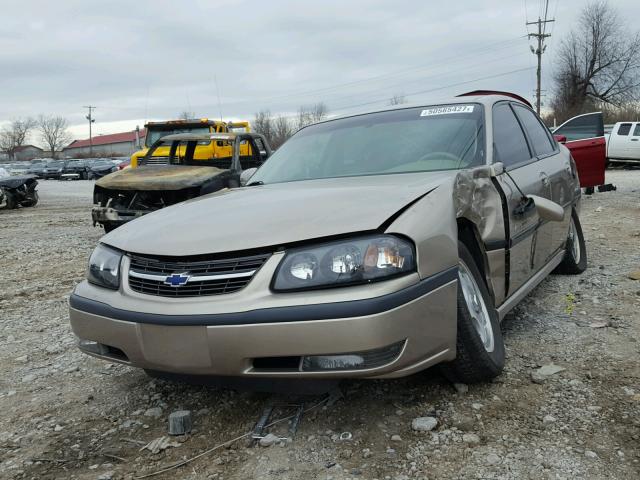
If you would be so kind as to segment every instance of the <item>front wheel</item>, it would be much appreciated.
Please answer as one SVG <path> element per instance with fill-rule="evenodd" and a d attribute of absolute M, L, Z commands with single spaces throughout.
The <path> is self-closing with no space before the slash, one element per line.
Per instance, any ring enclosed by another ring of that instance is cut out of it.
<path fill-rule="evenodd" d="M 14 209 L 18 208 L 18 203 L 16 195 L 9 191 L 5 191 L 5 202 L 6 200 L 5 208 L 8 209 Z"/>
<path fill-rule="evenodd" d="M 442 365 L 443 372 L 452 382 L 469 383 L 475 383 L 488 380 L 500 374 L 504 366 L 505 353 L 498 315 L 490 296 L 484 280 L 471 254 L 466 246 L 459 242 L 458 282 L 457 303 L 457 327 L 456 360 Z"/>
<path fill-rule="evenodd" d="M 572 209 L 571 220 L 568 235 L 565 245 L 565 253 L 563 259 L 555 271 L 561 274 L 579 274 L 585 271 L 587 267 L 587 252 L 583 233 L 578 215 L 576 211 Z"/>
<path fill-rule="evenodd" d="M 38 192 L 34 190 L 32 194 L 25 200 L 20 204 L 24 207 L 31 207 L 35 206 L 38 202 L 39 198 Z"/>

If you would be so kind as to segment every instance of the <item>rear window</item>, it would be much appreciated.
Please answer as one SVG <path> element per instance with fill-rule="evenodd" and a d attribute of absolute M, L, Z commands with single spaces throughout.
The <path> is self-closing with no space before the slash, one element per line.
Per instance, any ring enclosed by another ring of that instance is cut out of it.
<path fill-rule="evenodd" d="M 553 153 L 555 148 L 551 141 L 546 129 L 541 123 L 532 111 L 524 107 L 518 105 L 514 105 L 514 109 L 522 123 L 525 130 L 530 138 L 535 154 L 539 156 L 546 155 Z"/>

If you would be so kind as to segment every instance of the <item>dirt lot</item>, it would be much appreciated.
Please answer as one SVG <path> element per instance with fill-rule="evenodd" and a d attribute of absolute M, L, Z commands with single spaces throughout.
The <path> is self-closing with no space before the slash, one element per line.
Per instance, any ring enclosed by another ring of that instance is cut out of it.
<path fill-rule="evenodd" d="M 344 397 L 334 402 L 321 395 L 302 399 L 308 408 L 292 441 L 266 447 L 249 445 L 243 440 L 221 447 L 184 466 L 152 478 L 227 479 L 496 479 L 640 479 L 640 281 L 630 279 L 627 274 L 640 268 L 640 171 L 608 171 L 608 180 L 618 185 L 618 190 L 584 198 L 582 218 L 590 257 L 588 271 L 580 276 L 551 276 L 511 313 L 503 324 L 508 362 L 504 373 L 492 383 L 455 389 L 434 370 L 404 380 L 348 382 L 341 386 Z M 34 478 L 121 479 L 147 475 L 249 432 L 269 401 L 296 402 L 301 399 L 175 384 L 148 378 L 142 371 L 93 359 L 78 352 L 67 319 L 67 298 L 75 283 L 83 278 L 87 258 L 102 232 L 90 225 L 91 182 L 40 182 L 41 203 L 34 208 L 0 212 L 0 418 L 0 478 Z M 171 440 L 177 445 L 155 454 L 140 448 L 167 433 L 167 414 L 179 408 L 193 411 L 194 430 L 190 436 Z M 429 433 L 412 431 L 413 418 L 435 416 L 439 425 Z M 532 371 L 552 363 L 566 370 L 533 382 Z M 287 432 L 285 423 L 273 427 L 279 435 Z"/>

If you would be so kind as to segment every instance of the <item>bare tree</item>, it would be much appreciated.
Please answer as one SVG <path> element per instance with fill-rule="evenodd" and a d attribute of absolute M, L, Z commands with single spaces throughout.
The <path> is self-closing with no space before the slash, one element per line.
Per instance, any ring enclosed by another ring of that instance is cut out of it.
<path fill-rule="evenodd" d="M 14 161 L 16 151 L 18 148 L 24 145 L 31 131 L 35 126 L 36 122 L 31 118 L 13 120 L 9 125 L 0 131 L 0 151 L 6 152 L 10 159 Z"/>
<path fill-rule="evenodd" d="M 185 120 L 189 120 L 195 118 L 195 113 L 191 112 L 187 110 L 184 110 L 179 114 L 178 119 Z"/>
<path fill-rule="evenodd" d="M 255 117 L 252 125 L 255 132 L 259 133 L 265 136 L 270 145 L 272 145 L 274 133 L 274 123 L 273 119 L 269 110 L 261 110 L 255 114 Z"/>
<path fill-rule="evenodd" d="M 298 111 L 297 119 L 296 124 L 296 128 L 299 129 L 304 127 L 310 124 L 315 123 L 321 121 L 326 118 L 328 111 L 327 106 L 323 102 L 319 102 L 314 105 L 310 106 L 301 106 Z"/>
<path fill-rule="evenodd" d="M 277 149 L 289 139 L 293 135 L 294 131 L 294 127 L 290 119 L 284 116 L 280 115 L 275 120 L 273 123 L 273 135 L 270 144 L 273 149 Z"/>
<path fill-rule="evenodd" d="M 584 112 L 588 108 L 603 104 L 619 107 L 627 103 L 638 99 L 640 92 L 640 32 L 630 33 L 616 12 L 606 0 L 598 0 L 587 5 L 582 11 L 577 28 L 564 39 L 559 50 L 558 62 L 561 66 L 555 76 L 555 95 L 551 104 L 557 117 L 564 118 Z"/>
<path fill-rule="evenodd" d="M 390 98 L 389 103 L 390 106 L 398 105 L 408 103 L 404 94 L 395 94 L 394 96 Z"/>
<path fill-rule="evenodd" d="M 71 136 L 68 131 L 68 124 L 65 118 L 58 116 L 48 116 L 40 115 L 37 121 L 37 127 L 42 141 L 49 149 L 53 158 L 56 158 L 56 152 L 60 150 L 71 141 Z"/>

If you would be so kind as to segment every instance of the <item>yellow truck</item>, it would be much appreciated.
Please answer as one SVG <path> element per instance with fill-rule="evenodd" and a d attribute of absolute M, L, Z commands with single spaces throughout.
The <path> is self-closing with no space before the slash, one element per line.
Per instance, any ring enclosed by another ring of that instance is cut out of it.
<path fill-rule="evenodd" d="M 131 158 L 131 168 L 138 168 L 139 159 L 144 158 L 152 145 L 159 139 L 168 135 L 184 134 L 204 135 L 218 133 L 237 133 L 250 132 L 250 125 L 248 121 L 234 122 L 227 122 L 203 118 L 199 119 L 173 120 L 161 122 L 147 122 L 146 127 L 145 148 L 134 153 Z M 194 153 L 193 160 L 208 160 L 219 158 L 232 157 L 232 147 L 226 142 L 212 140 L 208 142 L 199 142 Z M 146 160 L 146 164 L 166 165 L 169 161 L 169 147 L 162 147 L 155 150 L 152 157 Z M 240 148 L 240 155 L 246 156 L 251 154 L 249 144 L 245 142 Z M 184 146 L 180 146 L 178 156 L 184 155 Z"/>

